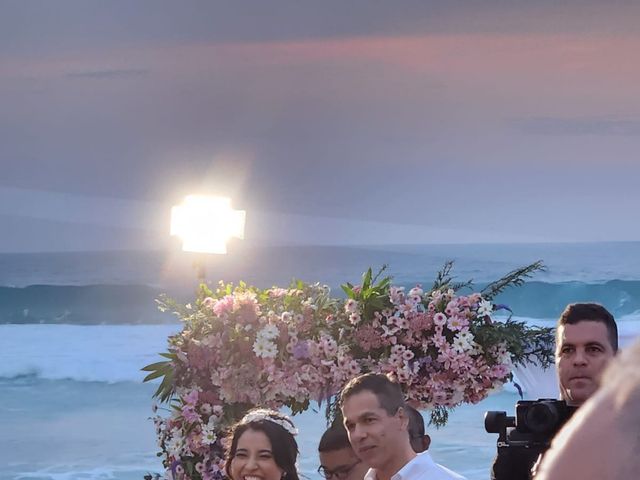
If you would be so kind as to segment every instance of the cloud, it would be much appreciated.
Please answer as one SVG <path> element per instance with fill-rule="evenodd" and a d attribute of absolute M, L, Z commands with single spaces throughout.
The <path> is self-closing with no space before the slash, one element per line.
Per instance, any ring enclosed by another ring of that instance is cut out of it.
<path fill-rule="evenodd" d="M 91 70 L 68 73 L 65 77 L 70 78 L 102 79 L 105 79 L 133 77 L 138 77 L 146 75 L 151 71 L 147 69 L 104 69 L 102 70 Z"/>
<path fill-rule="evenodd" d="M 592 116 L 594 117 L 576 117 L 572 118 L 552 117 L 534 117 L 510 120 L 510 124 L 518 130 L 527 134 L 538 135 L 563 136 L 568 135 L 612 135 L 633 136 L 640 135 L 640 120 L 632 119 L 622 119 Z"/>
<path fill-rule="evenodd" d="M 638 33 L 637 17 L 640 6 L 631 2 L 626 4 L 588 0 L 517 2 L 501 0 L 488 0 L 483 2 L 406 0 L 399 2 L 372 2 L 368 0 L 304 2 L 298 0 L 246 1 L 241 2 L 224 0 L 173 2 L 166 0 L 144 0 L 132 2 L 126 0 L 98 1 L 59 0 L 55 2 L 4 2 L 0 25 L 0 54 L 37 54 L 63 51 L 96 50 L 117 46 L 212 42 L 259 42 L 378 35 L 383 36 L 454 33 L 522 33 L 527 32 L 552 33 L 565 32 Z"/>

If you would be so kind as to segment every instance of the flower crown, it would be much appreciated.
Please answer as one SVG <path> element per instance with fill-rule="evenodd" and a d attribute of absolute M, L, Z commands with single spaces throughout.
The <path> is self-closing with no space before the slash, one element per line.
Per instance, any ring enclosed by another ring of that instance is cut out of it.
<path fill-rule="evenodd" d="M 294 436 L 298 434 L 298 431 L 291 421 L 288 417 L 266 409 L 256 409 L 258 410 L 253 410 L 245 415 L 242 419 L 240 423 L 244 424 L 259 421 L 268 421 L 276 424 L 282 427 L 289 433 Z"/>

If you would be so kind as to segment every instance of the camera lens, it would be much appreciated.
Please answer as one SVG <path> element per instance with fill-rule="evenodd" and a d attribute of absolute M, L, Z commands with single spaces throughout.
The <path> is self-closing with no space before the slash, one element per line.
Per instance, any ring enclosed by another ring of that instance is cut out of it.
<path fill-rule="evenodd" d="M 559 423 L 560 419 L 560 413 L 553 403 L 540 402 L 531 406 L 527 411 L 524 419 L 527 426 L 533 433 L 542 433 L 554 431 Z"/>

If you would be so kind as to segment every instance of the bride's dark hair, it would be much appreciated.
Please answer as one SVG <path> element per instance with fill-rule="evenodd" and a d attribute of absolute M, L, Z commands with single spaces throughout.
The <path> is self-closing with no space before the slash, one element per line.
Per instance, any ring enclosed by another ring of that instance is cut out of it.
<path fill-rule="evenodd" d="M 296 462 L 299 452 L 297 443 L 294 436 L 289 430 L 293 430 L 294 427 L 289 418 L 275 411 L 270 410 L 266 416 L 262 415 L 262 418 L 254 419 L 247 421 L 242 420 L 233 427 L 231 433 L 231 444 L 228 452 L 225 466 L 225 470 L 228 477 L 231 478 L 231 464 L 235 456 L 239 439 L 245 431 L 250 430 L 263 432 L 267 437 L 270 443 L 275 463 L 284 471 L 283 480 L 300 480 L 298 474 L 296 467 Z M 291 425 L 291 429 L 285 429 L 282 422 L 286 422 Z M 260 412 L 266 411 L 260 408 Z"/>

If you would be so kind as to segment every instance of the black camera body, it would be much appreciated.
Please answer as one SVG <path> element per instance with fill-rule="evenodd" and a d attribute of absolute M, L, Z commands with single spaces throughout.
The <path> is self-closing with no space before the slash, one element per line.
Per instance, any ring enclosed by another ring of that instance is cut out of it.
<path fill-rule="evenodd" d="M 531 469 L 537 460 L 549 447 L 554 436 L 572 415 L 577 407 L 568 406 L 565 401 L 553 399 L 537 399 L 539 400 L 520 401 L 516 403 L 515 416 L 509 416 L 503 411 L 493 411 L 485 412 L 485 428 L 488 433 L 498 433 L 497 445 L 498 449 L 498 454 L 492 468 L 492 479 L 499 480 L 515 480 L 531 478 Z"/>
<path fill-rule="evenodd" d="M 499 433 L 498 446 L 510 446 L 514 445 L 525 446 L 549 446 L 552 439 L 558 431 L 574 413 L 577 407 L 568 406 L 565 401 L 553 399 L 539 399 L 537 400 L 526 400 L 516 402 L 515 416 L 507 416 L 505 411 L 490 411 L 485 413 L 485 428 L 488 433 Z M 508 435 L 508 428 L 513 428 L 513 434 Z"/>

